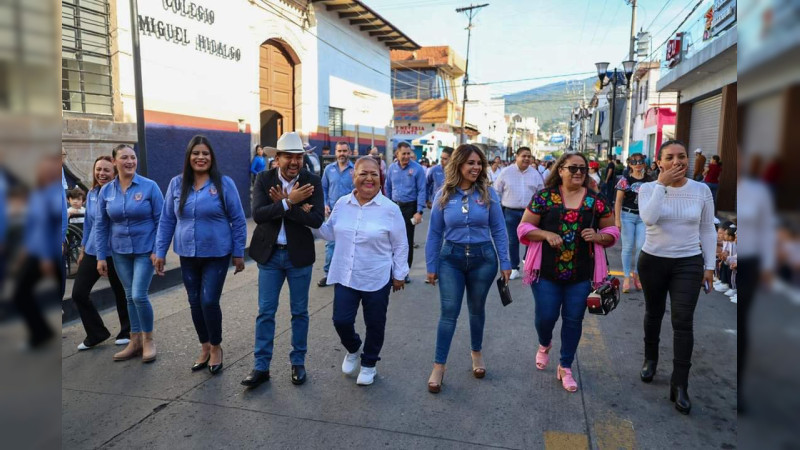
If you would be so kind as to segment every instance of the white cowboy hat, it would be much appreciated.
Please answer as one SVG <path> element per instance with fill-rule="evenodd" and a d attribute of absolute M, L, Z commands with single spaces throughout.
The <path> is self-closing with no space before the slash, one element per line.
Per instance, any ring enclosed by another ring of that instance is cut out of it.
<path fill-rule="evenodd" d="M 693 152 L 698 153 L 702 153 L 702 149 L 700 148 L 698 148 Z"/>
<path fill-rule="evenodd" d="M 263 148 L 265 155 L 272 157 L 281 152 L 286 153 L 301 154 L 305 153 L 302 140 L 296 132 L 286 132 L 278 139 L 276 147 L 265 147 Z"/>

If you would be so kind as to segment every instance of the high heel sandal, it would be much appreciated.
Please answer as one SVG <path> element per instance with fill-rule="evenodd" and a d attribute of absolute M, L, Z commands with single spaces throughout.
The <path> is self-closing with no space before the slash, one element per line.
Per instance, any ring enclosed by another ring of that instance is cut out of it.
<path fill-rule="evenodd" d="M 557 368 L 557 379 L 561 381 L 563 388 L 569 392 L 575 392 L 578 390 L 578 386 L 572 375 L 571 369 L 563 368 L 559 365 Z"/>
<path fill-rule="evenodd" d="M 443 369 L 441 373 L 441 377 L 438 384 L 435 382 L 429 381 L 428 384 L 428 391 L 431 393 L 439 393 L 441 390 L 443 385 L 443 381 L 445 373 L 445 369 Z"/>
<path fill-rule="evenodd" d="M 639 277 L 637 273 L 635 276 L 634 274 L 634 285 L 636 290 L 641 291 L 642 291 L 643 288 Z"/>
<path fill-rule="evenodd" d="M 630 291 L 630 278 L 626 277 L 625 277 L 623 281 L 622 290 L 623 293 L 629 293 Z"/>
<path fill-rule="evenodd" d="M 484 378 L 486 374 L 486 369 L 483 365 L 481 366 L 476 366 L 475 359 L 473 355 L 472 362 L 472 372 L 474 377 L 480 379 Z"/>
<path fill-rule="evenodd" d="M 539 345 L 539 347 L 536 356 L 536 366 L 538 370 L 544 370 L 549 362 L 549 352 L 552 347 L 552 343 L 546 347 Z"/>

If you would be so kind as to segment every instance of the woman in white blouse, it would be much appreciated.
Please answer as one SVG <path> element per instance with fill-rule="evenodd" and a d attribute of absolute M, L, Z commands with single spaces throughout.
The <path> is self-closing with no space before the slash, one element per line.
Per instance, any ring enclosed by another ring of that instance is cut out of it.
<path fill-rule="evenodd" d="M 357 385 L 369 385 L 373 383 L 376 372 L 376 365 L 383 342 L 390 289 L 397 291 L 404 288 L 404 280 L 410 271 L 407 263 L 408 247 L 404 221 L 399 207 L 381 193 L 380 168 L 376 160 L 370 157 L 362 157 L 355 163 L 353 184 L 356 190 L 338 200 L 328 220 L 318 229 L 318 235 L 327 241 L 335 241 L 336 245 L 327 279 L 329 285 L 335 285 L 334 294 L 333 323 L 342 343 L 347 350 L 341 370 L 350 376 L 356 372 L 360 355 L 361 369 L 357 379 Z M 366 334 L 363 344 L 354 327 L 359 304 L 363 304 Z"/>
<path fill-rule="evenodd" d="M 688 414 L 692 406 L 687 391 L 693 344 L 693 317 L 701 288 L 708 292 L 713 280 L 716 244 L 716 232 L 714 226 L 714 205 L 710 189 L 704 184 L 686 177 L 689 164 L 688 150 L 681 141 L 670 140 L 662 144 L 658 154 L 659 175 L 657 181 L 643 184 L 639 193 L 639 206 L 640 216 L 646 226 L 646 237 L 638 264 L 638 268 L 645 298 L 644 334 L 645 348 L 645 360 L 640 375 L 642 381 L 650 383 L 655 375 L 658 357 L 660 331 L 668 293 L 671 301 L 671 318 L 674 334 L 673 370 L 670 386 L 670 399 L 680 413 Z"/>

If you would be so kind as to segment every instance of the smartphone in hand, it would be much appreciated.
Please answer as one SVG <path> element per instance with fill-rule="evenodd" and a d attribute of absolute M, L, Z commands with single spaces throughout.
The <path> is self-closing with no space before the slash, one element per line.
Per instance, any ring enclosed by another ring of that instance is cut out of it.
<path fill-rule="evenodd" d="M 710 287 L 708 281 L 709 280 L 704 280 L 703 285 L 704 292 L 707 294 L 710 292 Z"/>

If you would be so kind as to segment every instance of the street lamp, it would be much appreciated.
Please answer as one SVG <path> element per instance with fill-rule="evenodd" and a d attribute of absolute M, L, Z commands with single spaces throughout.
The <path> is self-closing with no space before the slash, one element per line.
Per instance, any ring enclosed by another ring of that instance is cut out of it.
<path fill-rule="evenodd" d="M 596 66 L 601 89 L 609 84 L 612 84 L 612 98 L 610 107 L 609 140 L 608 156 L 610 157 L 613 153 L 614 141 L 614 130 L 615 108 L 617 93 L 617 88 L 621 81 L 618 76 L 619 70 L 615 67 L 612 73 L 608 71 L 609 62 L 596 62 Z M 628 88 L 637 61 L 627 60 L 622 62 L 625 81 L 623 88 Z M 627 133 L 628 129 L 625 127 Z"/>

